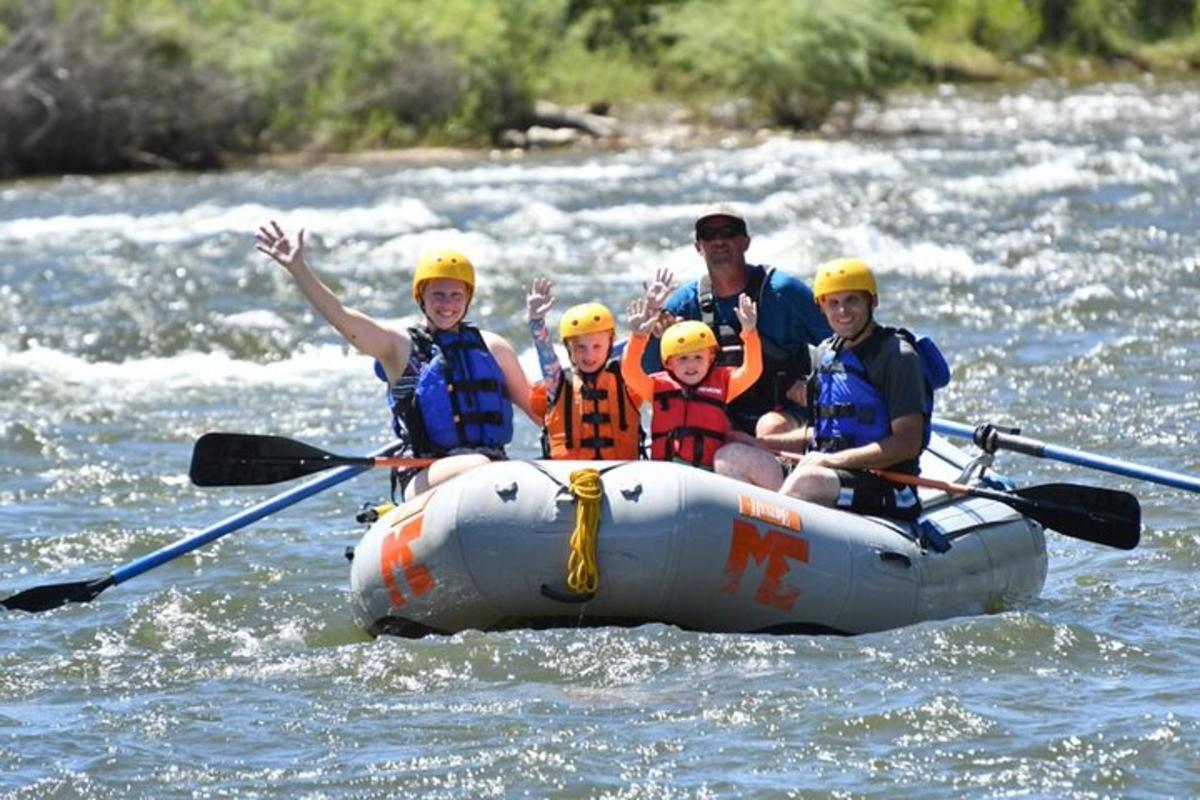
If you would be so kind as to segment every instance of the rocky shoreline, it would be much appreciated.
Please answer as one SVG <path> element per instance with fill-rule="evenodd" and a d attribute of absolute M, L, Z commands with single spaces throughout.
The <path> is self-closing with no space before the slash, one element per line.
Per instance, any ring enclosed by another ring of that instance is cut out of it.
<path fill-rule="evenodd" d="M 637 104 L 619 112 L 610 107 L 565 106 L 539 100 L 526 126 L 503 131 L 496 147 L 486 148 L 423 146 L 404 148 L 335 152 L 315 149 L 290 153 L 262 154 L 231 159 L 231 166 L 286 168 L 324 164 L 345 165 L 437 164 L 484 158 L 517 160 L 535 154 L 574 152 L 610 152 L 636 149 L 689 148 L 754 141 L 772 133 L 768 128 L 739 125 L 733 118 L 722 120 L 717 115 L 705 121 L 683 104 L 662 102 Z"/>

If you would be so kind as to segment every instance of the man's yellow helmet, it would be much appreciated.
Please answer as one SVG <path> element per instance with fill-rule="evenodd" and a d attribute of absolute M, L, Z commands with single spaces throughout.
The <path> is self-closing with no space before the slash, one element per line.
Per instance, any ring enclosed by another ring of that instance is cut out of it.
<path fill-rule="evenodd" d="M 701 321 L 693 320 L 685 320 L 673 324 L 663 333 L 660 343 L 660 350 L 661 358 L 664 362 L 670 357 L 717 348 L 717 341 L 710 327 Z"/>
<path fill-rule="evenodd" d="M 590 302 L 573 306 L 567 309 L 560 322 L 559 328 L 560 338 L 565 342 L 568 337 L 584 335 L 590 333 L 607 331 L 615 335 L 616 327 L 615 320 L 610 310 L 603 304 L 595 302 Z"/>
<path fill-rule="evenodd" d="M 827 262 L 819 267 L 813 283 L 813 292 L 818 304 L 826 294 L 845 291 L 865 291 L 874 296 L 878 295 L 877 286 L 874 276 L 869 266 L 862 259 L 850 258 L 842 258 Z"/>
<path fill-rule="evenodd" d="M 423 284 L 429 280 L 440 279 L 451 279 L 463 282 L 467 286 L 468 300 L 473 294 L 475 283 L 475 272 L 472 263 L 463 253 L 453 250 L 432 250 L 421 255 L 413 278 L 412 291 L 414 300 L 420 303 Z"/>

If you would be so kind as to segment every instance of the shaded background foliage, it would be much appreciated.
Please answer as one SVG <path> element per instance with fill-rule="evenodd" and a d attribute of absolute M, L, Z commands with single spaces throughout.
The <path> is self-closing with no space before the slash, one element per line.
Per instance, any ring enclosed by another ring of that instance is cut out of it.
<path fill-rule="evenodd" d="M 881 93 L 898 83 L 953 79 L 1018 79 L 1045 72 L 1072 75 L 1084 55 L 1097 64 L 1130 63 L 1142 69 L 1194 69 L 1200 65 L 1200 8 L 1196 0 L 895 0 L 743 0 L 443 0 L 435 4 L 396 0 L 0 0 L 0 175 L 99 171 L 160 166 L 215 167 L 230 154 L 306 150 L 344 150 L 424 144 L 487 145 L 508 129 L 530 123 L 536 98 L 607 106 L 665 99 L 690 105 L 699 113 L 723 100 L 738 99 L 746 123 L 808 128 L 821 124 L 840 101 Z"/>

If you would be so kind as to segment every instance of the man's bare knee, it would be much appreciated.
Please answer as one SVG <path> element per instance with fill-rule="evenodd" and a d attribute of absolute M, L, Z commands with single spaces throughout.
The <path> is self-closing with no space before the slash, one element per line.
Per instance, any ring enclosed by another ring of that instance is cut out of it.
<path fill-rule="evenodd" d="M 772 455 L 755 447 L 736 442 L 724 445 L 714 454 L 714 469 L 716 473 L 751 483 L 755 485 L 774 490 L 778 490 L 782 477 L 778 463 Z"/>
<path fill-rule="evenodd" d="M 795 429 L 799 426 L 789 415 L 775 411 L 769 411 L 757 420 L 755 432 L 756 436 L 761 437 L 784 433 Z"/>

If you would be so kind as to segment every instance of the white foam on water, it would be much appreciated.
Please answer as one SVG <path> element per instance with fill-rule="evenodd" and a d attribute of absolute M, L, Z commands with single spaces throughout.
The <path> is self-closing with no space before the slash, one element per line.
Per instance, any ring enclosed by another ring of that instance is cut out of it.
<path fill-rule="evenodd" d="M 223 353 L 184 352 L 170 357 L 151 357 L 118 362 L 104 361 L 92 362 L 70 353 L 35 345 L 26 350 L 12 351 L 0 345 L 0 369 L 7 373 L 35 375 L 40 380 L 85 393 L 91 399 L 153 399 L 184 390 L 211 387 L 271 387 L 316 390 L 333 383 L 370 374 L 370 359 L 339 345 L 302 346 L 293 356 L 283 361 L 263 363 L 235 359 Z"/>
<path fill-rule="evenodd" d="M 1069 308 L 1117 300 L 1117 295 L 1112 288 L 1102 284 L 1092 284 L 1078 287 L 1060 302 L 1060 307 Z"/>
<path fill-rule="evenodd" d="M 496 226 L 502 231 L 521 236 L 532 232 L 543 233 L 558 233 L 570 231 L 576 224 L 572 215 L 546 202 L 534 201 L 522 205 L 499 221 Z"/>
<path fill-rule="evenodd" d="M 867 261 L 878 274 L 914 275 L 933 279 L 946 283 L 989 277 L 1011 273 L 999 264 L 978 262 L 964 247 L 944 245 L 929 241 L 901 241 L 870 225 L 834 226 L 819 222 L 813 222 L 819 241 L 833 243 L 833 247 L 823 247 L 813 260 L 810 273 L 800 276 L 810 281 L 818 262 L 837 257 L 857 257 Z M 782 236 L 764 237 L 763 252 L 770 253 L 775 248 L 786 248 L 790 241 L 792 254 L 804 247 L 803 242 L 797 242 L 798 232 L 791 232 Z"/>
<path fill-rule="evenodd" d="M 317 271 L 338 274 L 376 274 L 393 276 L 398 273 L 405 276 L 400 289 L 406 296 L 410 288 L 408 283 L 421 255 L 432 249 L 452 249 L 460 251 L 471 260 L 477 271 L 477 280 L 486 274 L 488 265 L 494 262 L 500 252 L 500 247 L 494 238 L 477 231 L 461 231 L 453 228 L 440 227 L 402 232 L 377 245 L 362 243 L 353 247 L 337 247 L 322 255 L 322 260 L 316 267 Z"/>
<path fill-rule="evenodd" d="M 614 183 L 645 177 L 653 174 L 653 169 L 645 165 L 615 162 L 610 159 L 577 162 L 549 163 L 532 163 L 532 159 L 464 168 L 453 168 L 441 166 L 406 170 L 393 176 L 390 180 L 398 184 L 409 185 L 414 183 L 429 184 L 458 188 L 494 184 L 509 186 L 516 184 L 558 184 L 566 182 L 583 183 L 605 182 Z"/>
<path fill-rule="evenodd" d="M 953 85 L 940 86 L 937 94 L 890 95 L 886 103 L 864 103 L 856 116 L 855 126 L 861 129 L 896 132 L 921 131 L 972 137 L 1029 137 L 1068 133 L 1094 134 L 1098 128 L 1130 127 L 1144 130 L 1193 124 L 1200 112 L 1195 94 L 1187 89 L 1148 94 L 1144 87 L 1133 83 L 1101 84 L 1064 96 L 1064 87 L 1048 82 L 1021 87 L 1021 93 L 962 92 Z"/>
<path fill-rule="evenodd" d="M 584 209 L 577 212 L 577 217 L 583 222 L 598 227 L 620 232 L 628 232 L 632 223 L 639 229 L 657 225 L 672 226 L 690 233 L 696 217 L 705 206 L 705 203 L 678 204 L 668 203 L 653 204 L 640 203 L 627 203 Z"/>
<path fill-rule="evenodd" d="M 908 171 L 893 152 L 851 141 L 777 136 L 769 139 L 759 146 L 738 153 L 739 164 L 749 164 L 750 173 L 742 179 L 754 186 L 784 178 L 795 179 L 800 176 L 809 176 L 814 180 L 823 180 L 831 176 L 859 175 L 896 178 L 903 177 Z"/>
<path fill-rule="evenodd" d="M 280 315 L 274 311 L 266 309 L 255 309 L 236 313 L 224 315 L 216 318 L 215 322 L 223 327 L 248 329 L 264 331 L 282 331 L 290 329 L 292 325 Z"/>
<path fill-rule="evenodd" d="M 18 218 L 0 222 L 0 240 L 24 242 L 92 234 L 116 235 L 130 241 L 146 244 L 176 244 L 228 234 L 251 236 L 260 226 L 276 219 L 290 234 L 303 227 L 329 238 L 347 238 L 355 236 L 397 234 L 443 224 L 444 220 L 419 199 L 401 196 L 391 201 L 345 209 L 306 207 L 285 210 L 260 204 L 245 204 L 227 206 L 205 203 L 184 210 L 143 214 L 92 214 Z"/>

